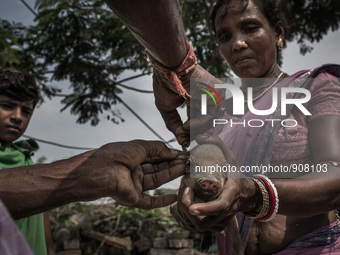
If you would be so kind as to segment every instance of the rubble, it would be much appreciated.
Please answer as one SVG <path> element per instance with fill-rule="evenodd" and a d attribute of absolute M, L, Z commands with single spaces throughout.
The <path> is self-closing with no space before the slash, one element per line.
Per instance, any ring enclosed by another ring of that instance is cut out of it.
<path fill-rule="evenodd" d="M 51 225 L 55 251 L 57 255 L 147 255 L 195 255 L 202 254 L 198 251 L 200 242 L 200 236 L 188 232 L 182 229 L 169 213 L 169 207 L 149 210 L 136 209 L 120 206 L 113 201 L 110 203 L 101 204 L 75 203 L 50 211 Z"/>

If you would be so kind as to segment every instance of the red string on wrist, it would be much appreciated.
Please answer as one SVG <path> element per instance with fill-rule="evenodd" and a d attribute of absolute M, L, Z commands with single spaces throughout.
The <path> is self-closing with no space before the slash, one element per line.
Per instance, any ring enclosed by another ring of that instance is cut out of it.
<path fill-rule="evenodd" d="M 189 50 L 186 56 L 182 62 L 179 67 L 172 69 L 164 66 L 155 60 L 147 49 L 146 48 L 146 53 L 152 64 L 157 70 L 165 74 L 168 80 L 176 85 L 176 88 L 180 96 L 181 96 L 186 99 L 187 95 L 189 98 L 190 96 L 184 88 L 180 79 L 181 76 L 188 73 L 189 72 L 197 65 L 197 59 L 194 53 L 192 45 L 188 42 Z"/>

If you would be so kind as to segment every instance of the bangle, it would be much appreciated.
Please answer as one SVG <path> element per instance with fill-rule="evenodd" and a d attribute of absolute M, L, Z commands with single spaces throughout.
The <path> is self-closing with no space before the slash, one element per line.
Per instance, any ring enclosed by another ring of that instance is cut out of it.
<path fill-rule="evenodd" d="M 256 177 L 264 182 L 268 191 L 270 198 L 270 208 L 269 213 L 265 216 L 256 220 L 261 221 L 263 222 L 272 220 L 276 215 L 278 211 L 279 204 L 279 200 L 277 190 L 276 188 L 270 179 L 266 176 L 259 174 L 253 176 Z"/>
<path fill-rule="evenodd" d="M 322 161 L 324 162 L 320 162 L 319 165 L 321 165 L 325 164 L 330 165 L 336 167 L 340 167 L 340 162 L 338 161 Z"/>
<path fill-rule="evenodd" d="M 269 204 L 270 206 L 269 199 L 269 195 L 264 183 L 259 179 L 250 177 L 259 187 L 261 191 L 262 195 L 262 200 L 263 200 L 262 204 L 262 208 L 260 212 L 258 213 L 252 213 L 250 212 L 244 213 L 244 215 L 250 218 L 255 219 L 261 218 L 265 216 L 269 213 Z"/>

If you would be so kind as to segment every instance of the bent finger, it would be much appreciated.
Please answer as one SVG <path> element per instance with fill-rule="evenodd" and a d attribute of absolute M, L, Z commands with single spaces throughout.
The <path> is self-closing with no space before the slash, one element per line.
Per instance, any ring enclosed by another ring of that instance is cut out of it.
<path fill-rule="evenodd" d="M 170 205 L 176 202 L 177 200 L 177 195 L 173 194 L 170 194 L 162 196 L 152 196 L 143 193 L 139 202 L 136 206 L 137 208 L 146 209 L 151 209 L 163 207 Z"/>
<path fill-rule="evenodd" d="M 157 188 L 158 187 L 177 178 L 181 176 L 185 173 L 186 166 L 183 162 L 183 164 L 179 164 L 169 168 L 160 171 L 155 173 L 149 174 L 144 175 L 143 182 L 143 189 L 144 191 Z"/>

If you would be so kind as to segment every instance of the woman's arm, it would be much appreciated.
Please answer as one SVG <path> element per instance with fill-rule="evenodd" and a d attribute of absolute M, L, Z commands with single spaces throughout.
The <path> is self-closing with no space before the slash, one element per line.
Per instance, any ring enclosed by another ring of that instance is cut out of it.
<path fill-rule="evenodd" d="M 157 0 L 149 0 L 145 1 L 129 0 L 124 1 L 116 0 L 105 0 L 114 13 L 121 19 L 143 46 L 148 49 L 154 59 L 166 67 L 174 69 L 180 65 L 186 56 L 189 49 L 183 26 L 182 17 L 179 1 Z M 191 117 L 191 121 L 187 121 L 184 125 L 176 108 L 184 103 L 191 106 L 192 111 L 196 107 L 195 113 L 200 111 L 200 90 L 194 90 L 195 85 L 190 85 L 190 78 L 204 78 L 206 83 L 213 87 L 217 83 L 222 83 L 197 64 L 189 73 L 181 75 L 180 79 L 184 88 L 191 96 L 190 101 L 180 97 L 175 84 L 167 79 L 165 75 L 155 70 L 153 78 L 155 101 L 158 108 L 167 127 L 175 136 L 180 145 L 190 146 L 190 131 L 195 131 L 195 135 L 204 133 L 212 127 L 212 119 L 220 115 L 220 109 L 217 109 L 198 119 Z M 224 98 L 224 90 L 219 92 L 222 99 Z M 213 101 L 209 99 L 207 103 L 213 105 Z M 190 116 L 190 110 L 188 105 L 187 115 Z M 189 64 L 193 65 L 194 62 Z"/>
<path fill-rule="evenodd" d="M 287 179 L 272 179 L 278 191 L 280 202 L 279 213 L 289 216 L 305 217 L 323 213 L 340 208 L 340 168 L 328 165 L 327 172 L 316 173 L 312 173 L 300 178 L 291 180 Z M 326 161 L 340 161 L 340 116 L 325 115 L 316 117 L 309 122 L 309 134 L 312 151 L 315 164 Z"/>
<path fill-rule="evenodd" d="M 230 216 L 239 211 L 247 212 L 254 212 L 260 210 L 259 204 L 252 203 L 252 200 L 261 198 L 261 193 L 254 183 L 246 181 L 241 179 L 227 180 L 225 190 L 218 200 L 212 202 L 196 204 L 193 203 L 193 192 L 189 190 L 186 192 L 182 191 L 178 198 L 178 204 L 172 208 L 172 213 L 177 220 L 182 222 L 188 230 L 200 232 L 209 231 L 218 231 L 225 226 L 223 223 L 230 219 Z M 295 217 L 308 217 L 325 213 L 340 208 L 340 167 L 328 166 L 326 172 L 308 174 L 303 177 L 295 179 L 271 179 L 278 191 L 279 203 L 279 214 Z M 310 140 L 315 164 L 325 161 L 340 161 L 340 116 L 324 115 L 312 119 L 309 124 L 309 128 Z M 202 219 L 201 216 L 212 216 Z M 213 138 L 207 138 L 207 142 Z"/>
<path fill-rule="evenodd" d="M 169 67 L 177 67 L 185 57 L 188 51 L 188 47 L 182 20 L 182 14 L 179 3 L 178 1 L 158 0 L 149 0 L 145 1 L 131 0 L 105 0 L 108 5 L 112 10 L 125 24 L 144 47 L 148 49 L 154 58 L 163 65 Z"/>

